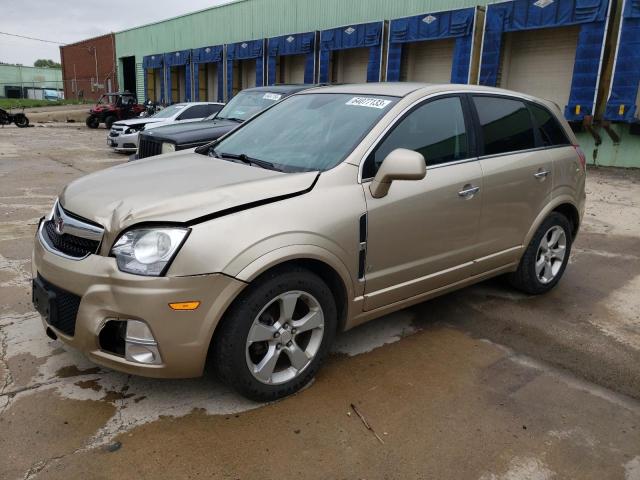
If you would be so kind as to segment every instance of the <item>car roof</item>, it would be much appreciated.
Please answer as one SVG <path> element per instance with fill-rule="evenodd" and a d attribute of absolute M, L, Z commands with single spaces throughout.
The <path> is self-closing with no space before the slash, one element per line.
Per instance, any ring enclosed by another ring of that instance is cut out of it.
<path fill-rule="evenodd" d="M 321 86 L 321 84 L 277 84 L 275 85 L 258 87 L 248 88 L 241 91 L 273 92 L 276 93 L 289 94 L 296 93 L 300 91 L 312 88 Z"/>
<path fill-rule="evenodd" d="M 185 106 L 204 105 L 224 105 L 224 103 L 216 102 L 212 102 L 206 101 L 208 102 L 177 102 L 170 105 L 179 106 Z"/>
<path fill-rule="evenodd" d="M 374 95 L 404 97 L 414 92 L 420 91 L 421 94 L 427 95 L 431 93 L 452 92 L 468 92 L 502 94 L 511 96 L 515 95 L 524 99 L 535 100 L 540 100 L 535 97 L 522 93 L 499 88 L 478 85 L 458 84 L 434 84 L 414 82 L 371 82 L 373 83 L 351 84 L 340 84 L 322 87 L 321 93 L 353 94 L 356 95 Z M 318 92 L 318 89 L 308 89 L 301 94 L 310 94 Z"/>

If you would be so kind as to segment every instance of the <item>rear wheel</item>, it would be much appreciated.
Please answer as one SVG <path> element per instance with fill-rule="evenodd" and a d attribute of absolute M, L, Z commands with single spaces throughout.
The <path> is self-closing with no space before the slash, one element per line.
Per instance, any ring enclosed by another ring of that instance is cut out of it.
<path fill-rule="evenodd" d="M 517 271 L 509 276 L 510 283 L 518 289 L 530 294 L 540 294 L 551 290 L 559 281 L 563 274 L 569 259 L 572 243 L 571 224 L 565 216 L 554 211 L 548 216 L 535 233 L 521 260 Z"/>
<path fill-rule="evenodd" d="M 214 367 L 222 380 L 245 396 L 258 401 L 271 401 L 291 394 L 302 388 L 313 378 L 327 354 L 334 338 L 337 322 L 337 317 L 335 301 L 329 288 L 318 276 L 302 268 L 288 268 L 267 273 L 248 288 L 230 309 L 216 334 L 213 349 Z"/>
<path fill-rule="evenodd" d="M 15 117 L 14 122 L 17 127 L 22 128 L 28 127 L 29 123 L 29 121 L 25 114 L 17 114 Z"/>
<path fill-rule="evenodd" d="M 107 130 L 110 130 L 113 123 L 117 120 L 115 116 L 111 115 L 110 115 L 105 118 L 105 125 Z"/>
<path fill-rule="evenodd" d="M 99 118 L 93 115 L 90 115 L 86 120 L 86 124 L 88 128 L 97 129 L 99 126 L 100 122 Z"/>

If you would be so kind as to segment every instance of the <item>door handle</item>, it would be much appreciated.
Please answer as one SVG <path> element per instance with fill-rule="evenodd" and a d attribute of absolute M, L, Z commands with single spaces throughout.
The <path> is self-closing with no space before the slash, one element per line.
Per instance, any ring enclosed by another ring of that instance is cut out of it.
<path fill-rule="evenodd" d="M 535 172 L 534 177 L 538 179 L 543 179 L 547 177 L 549 175 L 550 171 L 540 169 L 536 174 Z"/>
<path fill-rule="evenodd" d="M 466 184 L 461 191 L 458 192 L 458 196 L 463 198 L 468 199 L 472 198 L 480 189 L 480 187 L 471 185 L 472 184 Z"/>

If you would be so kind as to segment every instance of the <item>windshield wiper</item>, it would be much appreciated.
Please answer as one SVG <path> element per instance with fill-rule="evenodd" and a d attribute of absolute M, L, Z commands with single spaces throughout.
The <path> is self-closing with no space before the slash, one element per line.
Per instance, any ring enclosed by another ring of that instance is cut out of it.
<path fill-rule="evenodd" d="M 245 154 L 237 154 L 218 152 L 213 148 L 213 153 L 216 158 L 227 158 L 235 160 L 239 160 L 244 163 L 257 166 L 266 169 L 277 171 L 283 171 L 277 167 L 272 163 L 267 161 L 254 158 L 250 157 Z"/>
<path fill-rule="evenodd" d="M 243 119 L 235 117 L 221 117 L 219 116 L 215 119 L 228 120 L 233 121 L 237 123 L 243 123 L 244 121 Z"/>

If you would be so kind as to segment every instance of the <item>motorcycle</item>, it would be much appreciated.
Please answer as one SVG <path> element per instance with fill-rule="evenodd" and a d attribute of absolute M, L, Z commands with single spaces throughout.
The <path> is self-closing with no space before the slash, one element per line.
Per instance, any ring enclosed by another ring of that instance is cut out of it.
<path fill-rule="evenodd" d="M 24 128 L 29 126 L 29 121 L 24 113 L 19 113 L 14 114 L 5 110 L 0 107 L 0 125 L 4 126 L 13 123 L 20 128 Z M 24 107 L 22 111 L 24 112 Z"/>
<path fill-rule="evenodd" d="M 147 100 L 144 105 L 145 107 L 145 111 L 141 112 L 139 116 L 143 118 L 149 117 L 153 115 L 163 109 L 165 107 L 161 106 L 158 102 L 152 102 L 151 100 Z"/>

